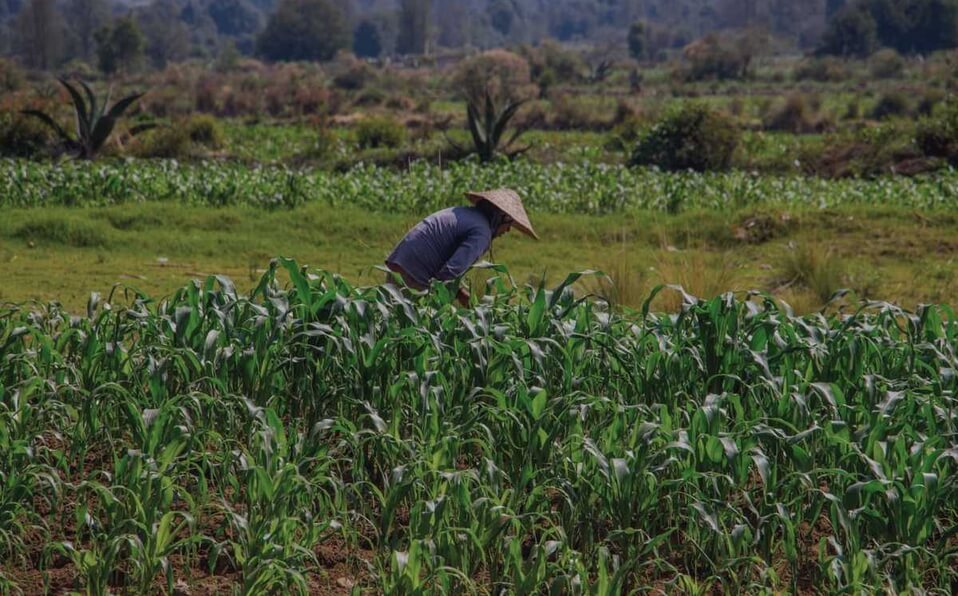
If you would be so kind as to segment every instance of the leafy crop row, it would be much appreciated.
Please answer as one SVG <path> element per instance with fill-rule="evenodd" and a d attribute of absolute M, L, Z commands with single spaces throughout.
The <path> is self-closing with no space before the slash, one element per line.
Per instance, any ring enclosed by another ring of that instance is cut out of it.
<path fill-rule="evenodd" d="M 958 203 L 958 178 L 953 171 L 922 178 L 889 177 L 872 180 L 827 180 L 814 178 L 757 176 L 746 172 L 715 174 L 675 173 L 586 162 L 571 164 L 539 165 L 523 161 L 484 166 L 474 162 L 454 163 L 440 167 L 417 162 L 406 173 L 370 166 L 356 168 L 345 173 L 291 170 L 283 166 L 250 167 L 240 164 L 212 162 L 189 164 L 167 161 L 96 163 L 71 162 L 50 164 L 6 160 L 0 162 L 0 207 L 31 207 L 52 205 L 93 206 L 148 201 L 170 201 L 202 205 L 251 205 L 269 208 L 287 208 L 316 200 L 332 205 L 348 205 L 382 211 L 422 213 L 458 202 L 467 190 L 508 186 L 520 189 L 530 208 L 541 212 L 603 214 L 639 209 L 675 212 L 690 208 L 742 208 L 758 204 L 781 204 L 819 208 L 850 204 L 894 205 L 919 208 L 955 208 Z"/>
<path fill-rule="evenodd" d="M 431 296 L 412 300 L 390 287 L 353 288 L 334 275 L 305 273 L 292 261 L 278 260 L 250 296 L 241 296 L 223 277 L 193 283 L 159 305 L 142 298 L 126 309 L 91 300 L 86 317 L 71 317 L 54 305 L 39 309 L 9 308 L 0 312 L 0 567 L 10 590 L 20 568 L 66 558 L 90 594 L 126 586 L 142 592 L 201 573 L 230 573 L 241 593 L 308 592 L 323 568 L 322 549 L 334 543 L 349 552 L 356 586 L 390 594 L 432 592 L 616 594 L 652 588 L 673 592 L 788 590 L 955 590 L 958 523 L 956 412 L 958 324 L 948 309 L 927 306 L 915 314 L 879 303 L 847 316 L 796 318 L 762 296 L 686 299 L 680 315 L 609 314 L 598 303 L 577 299 L 567 287 L 514 289 L 505 276 L 475 310 L 459 311 L 442 287 Z"/>

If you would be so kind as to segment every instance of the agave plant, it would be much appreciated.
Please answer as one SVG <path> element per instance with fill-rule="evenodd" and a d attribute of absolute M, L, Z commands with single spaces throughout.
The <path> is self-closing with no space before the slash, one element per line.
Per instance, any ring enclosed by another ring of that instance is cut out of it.
<path fill-rule="evenodd" d="M 36 117 L 52 128 L 63 141 L 68 149 L 77 152 L 78 157 L 85 159 L 94 159 L 110 138 L 119 119 L 144 93 L 130 95 L 110 105 L 110 92 L 100 105 L 97 99 L 91 88 L 84 81 L 78 81 L 83 90 L 84 94 L 62 77 L 59 81 L 70 95 L 76 122 L 76 135 L 75 139 L 48 114 L 38 110 L 23 110 L 24 114 Z M 155 127 L 155 123 L 142 123 L 130 128 L 128 133 L 133 136 Z"/>
<path fill-rule="evenodd" d="M 513 157 L 528 150 L 528 146 L 514 150 L 510 149 L 527 129 L 523 127 L 516 128 L 505 143 L 503 139 L 511 121 L 525 101 L 506 100 L 505 105 L 500 108 L 488 90 L 482 99 L 470 98 L 467 107 L 467 117 L 469 129 L 473 143 L 473 148 L 471 152 L 478 154 L 482 162 L 492 161 L 497 154 L 501 152 L 509 157 Z M 465 150 L 460 146 L 450 140 L 457 150 Z"/>

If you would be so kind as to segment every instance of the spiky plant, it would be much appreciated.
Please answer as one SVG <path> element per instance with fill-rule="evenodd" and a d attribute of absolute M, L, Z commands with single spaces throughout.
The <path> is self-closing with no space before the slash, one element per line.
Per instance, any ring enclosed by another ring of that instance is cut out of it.
<path fill-rule="evenodd" d="M 81 80 L 77 82 L 82 87 L 84 94 L 66 80 L 60 77 L 59 81 L 70 95 L 76 122 L 76 138 L 72 137 L 51 115 L 38 110 L 23 110 L 24 114 L 38 118 L 54 130 L 69 150 L 75 151 L 80 159 L 93 159 L 104 147 L 114 131 L 117 122 L 123 115 L 144 93 L 132 94 L 110 105 L 110 92 L 100 105 L 97 99 L 90 86 Z M 155 123 L 142 123 L 130 128 L 129 133 L 132 137 L 155 127 Z"/>
<path fill-rule="evenodd" d="M 510 158 L 529 150 L 529 146 L 512 150 L 513 145 L 527 129 L 526 127 L 516 127 L 505 143 L 504 138 L 511 122 L 525 101 L 507 99 L 501 108 L 488 90 L 482 98 L 470 97 L 467 104 L 467 121 L 473 144 L 472 150 L 465 149 L 450 140 L 457 150 L 466 151 L 477 154 L 482 162 L 491 162 L 500 152 Z"/>

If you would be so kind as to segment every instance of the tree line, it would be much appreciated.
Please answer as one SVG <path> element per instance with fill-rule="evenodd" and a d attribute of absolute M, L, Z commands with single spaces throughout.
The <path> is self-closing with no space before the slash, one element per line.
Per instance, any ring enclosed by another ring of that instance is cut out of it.
<path fill-rule="evenodd" d="M 905 53 L 924 53 L 958 45 L 958 0 L 550 0 L 214 0 L 0 0 L 0 56 L 18 56 L 29 68 L 52 69 L 77 59 L 110 72 L 148 65 L 156 67 L 190 58 L 211 58 L 224 55 L 254 55 L 270 60 L 326 60 L 345 48 L 362 57 L 428 53 L 438 48 L 511 46 L 546 39 L 614 44 L 629 48 L 634 56 L 644 59 L 658 59 L 715 31 L 760 30 L 791 42 L 796 49 L 848 56 L 866 55 L 883 46 Z"/>

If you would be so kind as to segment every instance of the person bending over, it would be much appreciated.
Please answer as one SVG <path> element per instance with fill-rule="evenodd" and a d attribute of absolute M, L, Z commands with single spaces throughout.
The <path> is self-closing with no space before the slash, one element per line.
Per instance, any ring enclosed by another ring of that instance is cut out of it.
<path fill-rule="evenodd" d="M 467 197 L 474 205 L 449 208 L 429 215 L 408 232 L 386 259 L 385 264 L 391 273 L 387 274 L 387 283 L 392 282 L 394 274 L 399 276 L 407 286 L 419 290 L 426 290 L 433 280 L 448 282 L 459 278 L 491 247 L 492 240 L 507 233 L 514 227 L 533 238 L 538 239 L 518 194 L 509 188 L 489 191 L 466 193 Z M 469 306 L 469 293 L 460 286 L 456 297 L 463 306 Z"/>

